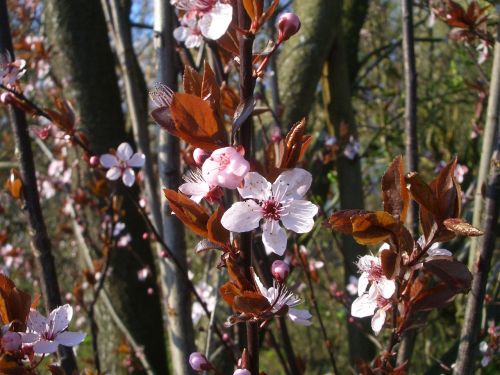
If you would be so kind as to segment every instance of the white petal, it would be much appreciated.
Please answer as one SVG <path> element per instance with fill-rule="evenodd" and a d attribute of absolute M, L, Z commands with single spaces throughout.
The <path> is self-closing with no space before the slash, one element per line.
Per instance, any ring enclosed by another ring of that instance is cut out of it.
<path fill-rule="evenodd" d="M 74 346 L 80 344 L 84 339 L 86 335 L 85 333 L 81 332 L 71 332 L 67 331 L 59 334 L 55 339 L 58 344 L 66 346 Z"/>
<path fill-rule="evenodd" d="M 384 242 L 380 247 L 378 252 L 379 254 L 383 251 L 386 250 L 390 250 L 390 245 L 388 243 Z"/>
<path fill-rule="evenodd" d="M 246 199 L 251 198 L 259 200 L 264 200 L 270 197 L 271 193 L 271 183 L 266 180 L 263 176 L 256 172 L 249 172 L 244 179 L 244 184 L 243 188 L 237 188 L 241 196 Z"/>
<path fill-rule="evenodd" d="M 196 48 L 200 47 L 202 40 L 203 40 L 201 36 L 196 34 L 191 34 L 189 35 L 188 35 L 185 41 L 185 44 L 186 48 L 190 49 L 192 48 Z"/>
<path fill-rule="evenodd" d="M 135 153 L 130 159 L 127 163 L 128 166 L 136 168 L 140 168 L 144 166 L 145 160 L 145 155 L 141 153 Z"/>
<path fill-rule="evenodd" d="M 263 231 L 262 240 L 267 253 L 273 252 L 280 256 L 283 255 L 286 249 L 287 240 L 287 236 L 285 230 L 280 226 L 278 221 L 271 220 L 267 220 L 262 227 Z"/>
<path fill-rule="evenodd" d="M 259 291 L 265 298 L 269 300 L 270 303 L 272 303 L 271 297 L 269 292 L 267 288 L 264 286 L 260 280 L 260 279 L 252 269 L 252 274 L 256 285 L 259 290 Z"/>
<path fill-rule="evenodd" d="M 354 317 L 361 318 L 373 315 L 377 307 L 377 303 L 374 299 L 370 298 L 368 294 L 364 294 L 354 300 L 351 306 L 351 315 Z"/>
<path fill-rule="evenodd" d="M 133 149 L 128 143 L 124 142 L 118 146 L 117 150 L 116 155 L 119 159 L 123 161 L 127 161 L 131 158 L 133 154 Z"/>
<path fill-rule="evenodd" d="M 293 168 L 295 169 L 288 170 L 280 174 L 272 186 L 273 196 L 280 201 L 291 198 L 298 199 L 302 198 L 310 187 L 312 182 L 312 174 L 305 170 L 300 168 Z"/>
<path fill-rule="evenodd" d="M 112 167 L 112 168 L 108 170 L 106 174 L 106 178 L 112 181 L 114 181 L 118 179 L 122 174 L 122 170 L 118 167 Z"/>
<path fill-rule="evenodd" d="M 73 308 L 68 304 L 59 307 L 53 310 L 50 314 L 48 320 L 50 321 L 49 326 L 51 323 L 53 328 L 52 332 L 56 333 L 61 332 L 67 328 L 72 318 L 73 312 Z"/>
<path fill-rule="evenodd" d="M 430 247 L 432 248 L 428 250 L 427 255 L 430 256 L 448 256 L 450 257 L 454 255 L 449 251 L 446 249 L 438 248 L 434 248 Z"/>
<path fill-rule="evenodd" d="M 29 333 L 20 333 L 22 338 L 22 343 L 25 343 L 30 344 L 34 343 L 40 339 L 40 335 L 39 335 L 35 333 L 27 332 Z"/>
<path fill-rule="evenodd" d="M 198 23 L 198 25 L 203 35 L 204 36 L 209 39 L 216 40 L 220 38 L 227 30 L 231 22 L 233 9 L 231 5 L 218 2 L 212 9 L 211 11 L 207 13 L 202 17 Z"/>
<path fill-rule="evenodd" d="M 135 172 L 130 168 L 126 168 L 123 173 L 122 178 L 122 182 L 123 182 L 125 186 L 130 187 L 134 184 L 135 180 Z"/>
<path fill-rule="evenodd" d="M 221 219 L 221 224 L 227 229 L 233 232 L 241 233 L 250 231 L 258 227 L 259 222 L 262 217 L 261 207 L 253 200 L 246 200 L 248 201 L 234 203 L 223 215 Z"/>
<path fill-rule="evenodd" d="M 27 325 L 29 329 L 29 330 L 33 331 L 37 333 L 44 333 L 47 329 L 48 320 L 42 315 L 37 311 L 33 309 L 31 309 L 28 318 Z"/>
<path fill-rule="evenodd" d="M 369 282 L 368 277 L 368 273 L 364 272 L 363 272 L 360 277 L 358 281 L 358 296 L 361 296 L 366 290 L 368 286 Z"/>
<path fill-rule="evenodd" d="M 179 191 L 184 194 L 190 196 L 192 200 L 198 201 L 198 202 L 209 193 L 210 189 L 209 185 L 206 183 L 201 183 L 189 182 L 183 184 L 179 187 Z"/>
<path fill-rule="evenodd" d="M 289 204 L 284 210 L 281 220 L 284 226 L 288 229 L 293 231 L 297 233 L 306 233 L 310 231 L 314 226 L 314 222 L 313 217 L 317 214 L 318 210 L 317 206 L 308 201 L 302 200 L 292 200 Z"/>
<path fill-rule="evenodd" d="M 100 157 L 100 164 L 105 168 L 111 168 L 117 165 L 118 164 L 118 160 L 114 155 L 110 154 L 105 154 L 101 156 Z"/>
<path fill-rule="evenodd" d="M 180 26 L 176 28 L 173 33 L 174 38 L 179 42 L 184 42 L 187 38 L 189 34 L 189 28 L 182 26 Z"/>
<path fill-rule="evenodd" d="M 394 293 L 396 288 L 395 281 L 382 277 L 382 278 L 377 284 L 378 289 L 381 295 L 386 299 L 387 299 L 391 298 Z"/>
<path fill-rule="evenodd" d="M 54 341 L 40 340 L 33 345 L 33 351 L 38 354 L 46 354 L 56 352 L 58 347 L 58 343 Z"/>
<path fill-rule="evenodd" d="M 289 318 L 295 323 L 301 325 L 308 326 L 312 324 L 310 320 L 312 316 L 308 310 L 304 309 L 299 309 L 289 308 L 288 313 Z"/>
<path fill-rule="evenodd" d="M 386 313 L 384 309 L 379 309 L 374 315 L 372 318 L 371 322 L 371 326 L 375 334 L 378 335 L 382 328 L 385 322 L 386 318 Z"/>

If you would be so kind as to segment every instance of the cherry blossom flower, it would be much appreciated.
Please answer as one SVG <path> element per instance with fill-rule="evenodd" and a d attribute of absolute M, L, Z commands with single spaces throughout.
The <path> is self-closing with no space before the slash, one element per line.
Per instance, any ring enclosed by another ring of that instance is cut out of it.
<path fill-rule="evenodd" d="M 368 292 L 361 295 L 355 300 L 353 302 L 351 306 L 351 316 L 359 318 L 367 317 L 373 315 L 371 322 L 371 326 L 375 334 L 377 334 L 381 331 L 386 319 L 387 311 L 392 308 L 391 301 L 383 296 L 378 288 L 373 283 Z"/>
<path fill-rule="evenodd" d="M 0 54 L 0 81 L 4 86 L 10 87 L 14 85 L 18 79 L 24 75 L 25 71 L 26 61 L 22 59 L 13 60 L 9 52 L 4 54 Z"/>
<path fill-rule="evenodd" d="M 223 192 L 221 187 L 208 184 L 205 180 L 201 171 L 199 169 L 192 171 L 190 171 L 183 177 L 186 182 L 179 187 L 179 191 L 186 195 L 190 196 L 191 199 L 197 203 L 200 203 L 203 198 L 207 199 L 208 202 L 212 203 L 220 200 L 223 196 Z"/>
<path fill-rule="evenodd" d="M 116 155 L 110 154 L 105 154 L 100 157 L 100 162 L 103 167 L 107 169 L 106 178 L 112 181 L 114 181 L 121 177 L 123 184 L 130 188 L 135 182 L 135 174 L 133 168 L 141 168 L 145 162 L 145 156 L 141 153 L 134 153 L 130 145 L 124 142 L 119 145 L 116 151 Z"/>
<path fill-rule="evenodd" d="M 189 359 L 189 363 L 194 371 L 203 371 L 212 369 L 212 366 L 208 360 L 202 353 L 198 352 L 194 352 L 190 354 Z"/>
<path fill-rule="evenodd" d="M 66 331 L 73 315 L 73 308 L 67 304 L 54 309 L 47 319 L 35 310 L 31 309 L 27 322 L 28 332 L 23 334 L 23 343 L 33 344 L 33 351 L 37 354 L 45 354 L 57 351 L 58 345 L 62 345 L 71 347 L 80 344 L 85 337 L 85 333 L 81 332 L 74 332 Z"/>
<path fill-rule="evenodd" d="M 8 351 L 14 351 L 18 350 L 21 346 L 22 342 L 22 336 L 17 332 L 9 331 L 9 325 L 5 325 L 1 327 L 0 334 L 1 339 L 0 340 L 0 346 L 3 350 Z"/>
<path fill-rule="evenodd" d="M 362 296 L 366 291 L 370 283 L 378 290 L 383 297 L 388 299 L 394 294 L 396 286 L 395 281 L 384 276 L 380 257 L 376 257 L 371 255 L 366 255 L 361 257 L 356 264 L 361 274 L 358 281 L 358 296 Z M 388 245 L 384 243 L 378 252 L 387 251 L 391 251 L 387 249 Z"/>
<path fill-rule="evenodd" d="M 277 284 L 275 280 L 273 280 L 273 286 L 269 288 L 264 287 L 258 276 L 253 272 L 254 281 L 258 288 L 260 293 L 268 300 L 271 306 L 271 313 L 281 313 L 285 308 L 290 319 L 295 323 L 301 325 L 308 326 L 312 324 L 310 320 L 312 316 L 307 309 L 297 309 L 294 307 L 301 303 L 301 300 L 286 288 L 284 284 Z"/>
<path fill-rule="evenodd" d="M 349 278 L 349 282 L 346 287 L 347 292 L 351 295 L 353 296 L 358 294 L 358 278 L 352 275 L 350 275 Z"/>
<path fill-rule="evenodd" d="M 251 372 L 249 370 L 245 369 L 236 369 L 233 374 L 234 375 L 251 375 Z"/>
<path fill-rule="evenodd" d="M 284 227 L 297 233 L 307 233 L 314 227 L 313 217 L 318 213 L 318 207 L 306 200 L 301 199 L 306 193 L 312 183 L 312 175 L 303 169 L 295 168 L 281 173 L 273 184 L 269 182 L 257 172 L 251 172 L 246 175 L 244 181 L 244 187 L 237 190 L 246 201 L 234 203 L 224 214 L 221 220 L 222 225 L 228 230 L 239 233 L 250 231 L 258 227 L 260 221 L 264 220 L 262 227 L 263 232 L 262 239 L 265 248 L 268 253 L 273 252 L 279 255 L 283 255 L 286 249 L 287 237 L 285 230 L 280 226 L 280 220 Z"/>
<path fill-rule="evenodd" d="M 184 42 L 187 48 L 192 48 L 199 47 L 204 37 L 213 40 L 217 40 L 225 34 L 232 20 L 233 9 L 231 5 L 217 0 L 181 0 L 175 2 L 175 6 L 179 9 L 185 11 L 184 15 L 181 19 L 181 25 L 174 30 L 174 38 L 180 42 Z"/>
<path fill-rule="evenodd" d="M 232 147 L 225 147 L 216 150 L 206 159 L 202 166 L 202 175 L 204 180 L 211 186 L 218 186 L 232 189 L 236 189 L 241 183 L 250 168 L 249 162 L 247 161 L 239 151 Z"/>

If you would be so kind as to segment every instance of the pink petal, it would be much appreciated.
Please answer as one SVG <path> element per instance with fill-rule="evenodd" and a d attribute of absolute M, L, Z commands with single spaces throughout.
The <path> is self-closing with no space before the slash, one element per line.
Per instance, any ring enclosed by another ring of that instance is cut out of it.
<path fill-rule="evenodd" d="M 38 354 L 46 354 L 56 352 L 58 347 L 58 343 L 54 341 L 40 340 L 33 345 L 33 351 Z"/>
<path fill-rule="evenodd" d="M 135 175 L 134 171 L 130 168 L 126 168 L 123 173 L 122 178 L 122 182 L 123 182 L 125 186 L 130 187 L 134 184 L 135 180 Z"/>
<path fill-rule="evenodd" d="M 179 191 L 186 195 L 190 196 L 192 200 L 199 202 L 202 199 L 209 193 L 210 189 L 209 185 L 205 183 L 201 183 L 189 182 L 183 184 L 179 187 Z"/>
<path fill-rule="evenodd" d="M 68 304 L 59 307 L 53 310 L 50 314 L 48 319 L 53 328 L 52 332 L 56 333 L 61 332 L 67 328 L 72 318 L 73 312 L 73 308 Z"/>
<path fill-rule="evenodd" d="M 145 162 L 145 155 L 141 153 L 135 153 L 130 159 L 127 163 L 128 166 L 136 168 L 140 168 L 144 166 Z"/>
<path fill-rule="evenodd" d="M 261 208 L 254 200 L 246 200 L 248 201 L 235 203 L 222 215 L 221 223 L 225 228 L 236 233 L 247 232 L 257 228 L 262 216 Z"/>
<path fill-rule="evenodd" d="M 58 344 L 66 346 L 74 346 L 80 344 L 84 339 L 86 335 L 86 334 L 82 332 L 72 332 L 66 331 L 66 332 L 59 333 L 55 339 L 56 340 Z"/>
<path fill-rule="evenodd" d="M 103 167 L 108 169 L 118 165 L 118 160 L 114 155 L 110 154 L 103 154 L 105 155 L 100 156 L 100 162 Z"/>
<path fill-rule="evenodd" d="M 270 197 L 271 193 L 271 183 L 266 180 L 263 176 L 256 172 L 249 172 L 244 179 L 244 184 L 243 188 L 238 188 L 241 197 L 246 199 L 251 198 L 259 200 L 264 200 Z"/>
<path fill-rule="evenodd" d="M 117 180 L 122 174 L 122 170 L 118 167 L 113 167 L 107 171 L 106 176 L 107 179 L 113 181 Z"/>
<path fill-rule="evenodd" d="M 45 332 L 47 328 L 48 320 L 37 311 L 33 309 L 31 309 L 28 318 L 27 325 L 29 329 L 30 330 L 40 334 Z"/>
<path fill-rule="evenodd" d="M 295 168 L 281 173 L 273 184 L 272 187 L 273 195 L 280 201 L 290 198 L 300 199 L 304 196 L 311 185 L 312 181 L 312 174 L 305 170 L 300 168 Z"/>
<path fill-rule="evenodd" d="M 127 161 L 131 158 L 133 154 L 133 149 L 128 143 L 124 142 L 118 146 L 117 150 L 116 155 L 119 159 L 123 161 Z"/>
<path fill-rule="evenodd" d="M 216 40 L 223 36 L 231 22 L 233 10 L 232 6 L 228 4 L 224 4 L 217 2 L 210 12 L 205 14 L 198 23 L 198 25 L 203 35 L 204 36 L 209 39 Z"/>
<path fill-rule="evenodd" d="M 294 200 L 290 202 L 288 207 L 284 210 L 284 214 L 281 216 L 281 220 L 284 226 L 288 229 L 293 231 L 297 233 L 306 233 L 310 231 L 314 226 L 314 222 L 313 217 L 317 214 L 318 210 L 317 206 L 308 201 L 302 200 Z"/>
<path fill-rule="evenodd" d="M 287 240 L 287 236 L 285 230 L 280 226 L 278 221 L 269 220 L 264 223 L 262 228 L 263 230 L 262 240 L 266 251 L 269 255 L 272 251 L 273 252 L 280 256 L 283 255 L 286 249 Z"/>

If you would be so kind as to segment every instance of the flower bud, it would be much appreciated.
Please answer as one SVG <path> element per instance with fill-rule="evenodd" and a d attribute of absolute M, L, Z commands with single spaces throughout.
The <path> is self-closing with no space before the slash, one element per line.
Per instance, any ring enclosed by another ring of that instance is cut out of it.
<path fill-rule="evenodd" d="M 299 18 L 296 14 L 292 13 L 284 13 L 279 17 L 277 25 L 279 33 L 278 36 L 278 44 L 289 39 L 292 36 L 298 32 L 301 26 L 301 23 Z"/>
<path fill-rule="evenodd" d="M 14 100 L 14 97 L 12 93 L 8 92 L 2 92 L 4 93 L 0 94 L 0 102 L 3 104 L 12 104 Z"/>
<path fill-rule="evenodd" d="M 233 374 L 234 375 L 251 375 L 250 371 L 246 369 L 236 369 Z"/>
<path fill-rule="evenodd" d="M 15 332 L 11 332 L 9 331 L 4 334 L 1 339 L 1 344 L 2 348 L 6 351 L 15 351 L 19 349 L 21 345 L 22 341 L 21 336 L 19 333 Z"/>
<path fill-rule="evenodd" d="M 148 232 L 144 232 L 142 235 L 142 239 L 145 241 L 149 240 L 150 238 L 150 234 Z"/>
<path fill-rule="evenodd" d="M 92 167 L 95 167 L 99 165 L 99 157 L 95 155 L 94 155 L 90 157 L 89 162 Z"/>
<path fill-rule="evenodd" d="M 203 371 L 211 369 L 212 367 L 207 359 L 202 353 L 198 352 L 195 352 L 191 353 L 189 358 L 189 362 L 194 371 Z"/>
<path fill-rule="evenodd" d="M 200 148 L 196 148 L 193 152 L 193 158 L 197 165 L 199 166 L 203 165 L 203 162 L 211 155 L 208 153 Z"/>
<path fill-rule="evenodd" d="M 271 269 L 273 277 L 274 277 L 278 282 L 283 283 L 289 275 L 290 271 L 289 265 L 283 261 L 279 260 L 277 260 L 273 262 Z"/>

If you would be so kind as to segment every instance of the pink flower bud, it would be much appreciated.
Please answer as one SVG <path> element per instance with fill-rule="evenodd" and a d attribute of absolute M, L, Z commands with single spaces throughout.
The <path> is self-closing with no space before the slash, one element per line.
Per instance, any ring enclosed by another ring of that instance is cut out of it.
<path fill-rule="evenodd" d="M 230 189 L 237 189 L 250 169 L 250 164 L 242 155 L 243 150 L 238 150 L 232 147 L 225 147 L 213 151 L 209 158 L 206 159 L 202 167 L 202 174 L 205 181 L 211 186 L 218 186 Z"/>
<path fill-rule="evenodd" d="M 0 94 L 0 102 L 3 104 L 9 104 L 13 103 L 14 99 L 13 94 L 9 92 L 2 92 L 4 93 Z"/>
<path fill-rule="evenodd" d="M 210 154 L 200 148 L 196 148 L 193 152 L 193 158 L 197 165 L 199 166 L 203 165 L 204 161 L 210 156 Z"/>
<path fill-rule="evenodd" d="M 10 331 L 5 333 L 1 339 L 1 345 L 5 351 L 15 351 L 19 349 L 21 345 L 22 341 L 21 335 L 19 333 L 15 332 L 10 332 Z"/>
<path fill-rule="evenodd" d="M 251 375 L 250 371 L 246 369 L 238 369 L 234 371 L 233 375 Z"/>
<path fill-rule="evenodd" d="M 222 338 L 224 342 L 229 342 L 231 338 L 231 337 L 226 331 L 224 334 L 223 332 Z"/>
<path fill-rule="evenodd" d="M 89 164 L 93 167 L 95 167 L 99 165 L 99 157 L 95 155 L 94 155 L 92 156 L 91 156 L 89 160 Z"/>
<path fill-rule="evenodd" d="M 273 262 L 271 269 L 273 277 L 274 277 L 278 282 L 283 283 L 289 275 L 290 271 L 289 265 L 283 261 L 279 260 L 277 260 Z"/>
<path fill-rule="evenodd" d="M 142 235 L 142 239 L 145 241 L 149 240 L 150 236 L 148 232 L 144 232 Z"/>
<path fill-rule="evenodd" d="M 211 369 L 212 367 L 208 360 L 207 359 L 202 353 L 198 352 L 195 352 L 191 353 L 189 358 L 189 362 L 194 371 L 203 371 Z"/>
<path fill-rule="evenodd" d="M 298 32 L 301 26 L 301 23 L 299 17 L 293 13 L 284 13 L 279 17 L 277 25 L 279 33 L 278 36 L 278 44 L 289 39 L 292 36 Z"/>

